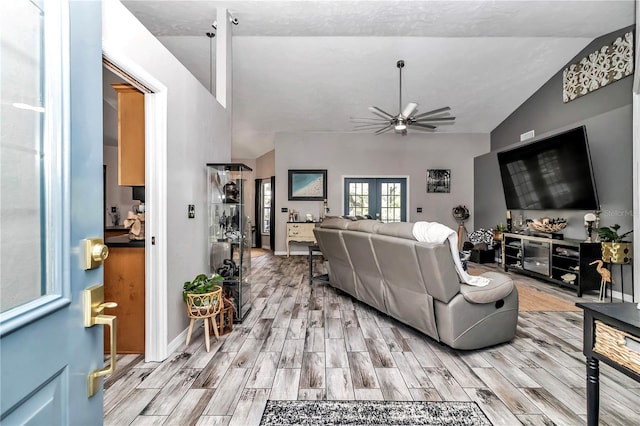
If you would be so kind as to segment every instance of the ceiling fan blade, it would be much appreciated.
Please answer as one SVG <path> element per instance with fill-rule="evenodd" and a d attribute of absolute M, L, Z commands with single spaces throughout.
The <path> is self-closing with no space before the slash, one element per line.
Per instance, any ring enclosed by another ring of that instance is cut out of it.
<path fill-rule="evenodd" d="M 451 108 L 447 106 L 448 107 L 445 107 L 430 111 L 420 114 L 412 118 L 417 119 L 421 117 L 425 117 L 429 115 L 432 115 L 447 111 L 449 111 Z"/>
<path fill-rule="evenodd" d="M 387 122 L 391 121 L 389 119 L 377 118 L 356 118 L 352 117 L 351 116 L 350 121 L 356 123 L 372 123 Z"/>
<path fill-rule="evenodd" d="M 447 121 L 452 121 L 456 119 L 456 117 L 435 117 L 431 118 L 427 117 L 428 118 L 423 118 L 415 120 L 413 121 L 416 122 L 422 123 L 424 122 L 428 122 Z"/>
<path fill-rule="evenodd" d="M 409 117 L 415 112 L 418 106 L 418 104 L 412 102 L 407 104 L 401 113 L 401 114 L 404 118 L 408 118 Z"/>
<path fill-rule="evenodd" d="M 372 106 L 368 108 L 371 112 L 381 117 L 389 119 L 393 119 L 396 117 L 384 111 L 377 107 L 373 106 Z"/>
<path fill-rule="evenodd" d="M 354 129 L 376 129 L 380 128 L 381 125 L 385 125 L 384 124 L 378 123 L 372 123 L 368 124 L 361 124 L 353 126 Z"/>
<path fill-rule="evenodd" d="M 375 134 L 378 135 L 389 131 L 394 128 L 393 124 L 389 124 L 389 125 L 376 131 Z"/>
<path fill-rule="evenodd" d="M 427 124 L 413 123 L 409 125 L 413 128 L 413 127 L 417 127 L 422 128 L 433 130 L 436 129 L 436 126 L 434 126 Z"/>

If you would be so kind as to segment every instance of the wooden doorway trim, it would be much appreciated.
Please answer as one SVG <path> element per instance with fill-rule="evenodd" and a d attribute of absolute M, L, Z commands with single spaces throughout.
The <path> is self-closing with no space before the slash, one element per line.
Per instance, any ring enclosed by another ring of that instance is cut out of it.
<path fill-rule="evenodd" d="M 145 203 L 147 207 L 145 235 L 145 362 L 162 361 L 169 356 L 167 302 L 167 159 L 167 88 L 148 71 L 143 68 L 133 59 L 116 47 L 103 44 L 103 60 L 116 67 L 137 84 L 144 86 L 149 92 L 145 94 Z"/>

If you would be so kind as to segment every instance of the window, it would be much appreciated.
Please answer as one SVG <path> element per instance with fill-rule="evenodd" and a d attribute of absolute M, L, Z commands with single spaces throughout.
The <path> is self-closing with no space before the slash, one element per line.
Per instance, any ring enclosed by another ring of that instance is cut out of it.
<path fill-rule="evenodd" d="M 406 178 L 346 178 L 344 190 L 345 197 L 344 208 L 344 214 L 351 216 L 369 216 L 387 222 L 395 222 L 406 221 Z"/>
<path fill-rule="evenodd" d="M 68 141 L 67 124 L 68 117 L 64 113 L 67 100 L 66 70 L 63 59 L 67 48 L 63 20 L 64 8 L 56 2 L 46 2 L 39 0 L 18 0 L 1 3 L 0 16 L 11 16 L 3 21 L 3 28 L 0 37 L 0 64 L 2 109 L 0 153 L 0 262 L 2 266 L 0 274 L 0 312 L 6 314 L 14 308 L 32 309 L 37 304 L 65 295 L 62 283 L 63 266 L 62 247 L 62 174 L 63 154 Z M 23 267 L 27 258 L 28 268 Z M 30 303 L 31 308 L 23 308 Z"/>
<path fill-rule="evenodd" d="M 271 205 L 272 197 L 271 184 L 269 180 L 262 181 L 262 189 L 261 193 L 262 201 L 261 206 L 262 204 L 262 234 L 270 234 L 270 222 L 272 203 Z"/>

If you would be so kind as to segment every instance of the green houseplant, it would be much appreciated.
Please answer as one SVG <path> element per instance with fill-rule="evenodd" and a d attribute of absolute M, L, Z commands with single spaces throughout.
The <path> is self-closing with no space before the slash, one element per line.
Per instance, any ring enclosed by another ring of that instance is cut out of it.
<path fill-rule="evenodd" d="M 505 224 L 501 223 L 498 223 L 493 229 L 493 239 L 496 241 L 501 241 L 502 239 L 502 234 L 507 231 L 507 228 Z"/>
<path fill-rule="evenodd" d="M 625 264 L 630 262 L 632 258 L 632 243 L 624 240 L 625 237 L 634 231 L 629 231 L 621 234 L 618 230 L 622 227 L 618 224 L 614 224 L 612 227 L 602 227 L 595 229 L 600 238 L 602 251 L 602 260 L 608 263 Z"/>
<path fill-rule="evenodd" d="M 210 277 L 204 274 L 199 274 L 191 281 L 186 281 L 183 286 L 183 290 L 182 295 L 185 302 L 187 301 L 187 294 L 201 294 L 208 293 L 213 291 L 216 285 L 220 285 L 224 278 L 221 275 L 215 274 Z"/>

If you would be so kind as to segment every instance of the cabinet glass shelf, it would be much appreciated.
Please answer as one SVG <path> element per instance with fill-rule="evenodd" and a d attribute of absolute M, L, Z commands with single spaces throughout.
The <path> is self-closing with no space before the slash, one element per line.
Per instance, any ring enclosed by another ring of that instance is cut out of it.
<path fill-rule="evenodd" d="M 232 301 L 234 308 L 234 322 L 242 322 L 251 309 L 251 241 L 252 231 L 250 222 L 245 210 L 245 185 L 252 169 L 241 163 L 229 163 L 215 164 L 209 163 L 207 167 L 208 217 L 208 234 L 209 264 L 210 274 L 216 273 L 224 277 L 223 288 L 225 297 Z"/>

